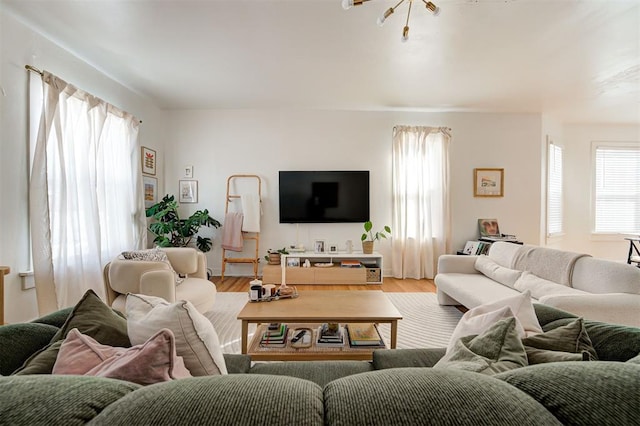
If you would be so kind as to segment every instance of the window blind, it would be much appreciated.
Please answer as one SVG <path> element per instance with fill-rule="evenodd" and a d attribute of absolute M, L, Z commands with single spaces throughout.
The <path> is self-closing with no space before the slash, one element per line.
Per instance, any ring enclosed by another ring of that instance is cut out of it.
<path fill-rule="evenodd" d="M 595 148 L 595 172 L 594 187 L 595 197 L 594 214 L 594 233 L 640 233 L 640 144 L 623 144 L 610 145 L 598 144 Z"/>
<path fill-rule="evenodd" d="M 549 142 L 548 149 L 548 160 L 547 181 L 548 185 L 547 192 L 547 235 L 550 236 L 555 234 L 559 234 L 563 232 L 563 149 L 559 146 Z"/>

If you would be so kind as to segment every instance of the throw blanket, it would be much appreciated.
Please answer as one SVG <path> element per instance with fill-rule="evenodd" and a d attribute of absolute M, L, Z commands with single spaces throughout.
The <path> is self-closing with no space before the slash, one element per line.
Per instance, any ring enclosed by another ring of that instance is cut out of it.
<path fill-rule="evenodd" d="M 227 212 L 225 216 L 224 225 L 222 228 L 222 240 L 221 245 L 223 249 L 234 251 L 243 251 L 243 240 L 241 228 L 242 228 L 243 214 L 239 212 Z"/>
<path fill-rule="evenodd" d="M 244 215 L 244 220 L 242 224 L 242 231 L 247 232 L 260 232 L 260 201 L 258 197 L 251 194 L 241 195 L 241 199 L 242 211 Z"/>
<path fill-rule="evenodd" d="M 515 255 L 513 261 L 512 268 L 529 272 L 541 278 L 560 284 L 567 286 L 571 286 L 571 282 L 573 269 L 575 263 L 578 259 L 590 255 L 539 247 L 525 245 Z"/>

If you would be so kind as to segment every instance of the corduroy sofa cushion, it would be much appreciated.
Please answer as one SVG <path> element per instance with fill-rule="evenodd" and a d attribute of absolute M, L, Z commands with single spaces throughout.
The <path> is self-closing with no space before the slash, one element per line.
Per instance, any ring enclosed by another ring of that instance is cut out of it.
<path fill-rule="evenodd" d="M 311 381 L 321 386 L 325 386 L 328 383 L 336 379 L 355 374 L 372 371 L 373 367 L 371 363 L 359 361 L 296 361 L 298 362 L 278 363 L 267 363 L 255 364 L 250 371 L 251 374 L 270 374 L 274 375 L 295 377 Z"/>
<path fill-rule="evenodd" d="M 128 382 L 111 379 L 91 377 L 46 375 L 37 375 L 33 376 L 20 376 L 0 377 L 0 423 L 8 425 L 81 425 L 91 420 L 107 406 L 140 387 L 140 385 Z"/>
<path fill-rule="evenodd" d="M 433 367 L 444 355 L 447 349 L 443 348 L 425 348 L 423 349 L 381 349 L 373 351 L 373 358 L 372 363 L 375 370 L 379 370 L 391 368 L 422 367 Z"/>
<path fill-rule="evenodd" d="M 215 424 L 234 425 L 323 425 L 323 397 L 322 388 L 312 382 L 290 377 L 266 375 L 226 375 L 190 378 L 149 386 L 128 395 L 112 404 L 93 420 L 94 425 L 134 425 L 138 424 L 155 425 L 211 425 Z"/>
<path fill-rule="evenodd" d="M 528 395 L 501 381 L 485 375 L 460 370 L 437 370 L 426 368 L 405 368 L 401 369 L 389 369 L 354 375 L 333 381 L 324 387 L 325 409 L 325 425 L 407 425 L 414 424 L 469 425 L 556 425 L 561 424 L 544 407 Z"/>
<path fill-rule="evenodd" d="M 54 335 L 58 332 L 58 328 L 52 325 L 36 323 L 19 323 L 6 325 L 0 327 L 0 375 L 7 376 L 13 373 L 16 369 L 20 368 L 31 355 L 48 345 Z"/>
<path fill-rule="evenodd" d="M 546 409 L 564 424 L 585 425 L 640 425 L 640 411 L 637 406 L 640 399 L 640 365 L 628 363 L 597 361 L 593 362 L 577 362 L 572 362 L 541 364 L 499 374 L 494 376 L 525 392 L 536 400 L 545 405 Z"/>

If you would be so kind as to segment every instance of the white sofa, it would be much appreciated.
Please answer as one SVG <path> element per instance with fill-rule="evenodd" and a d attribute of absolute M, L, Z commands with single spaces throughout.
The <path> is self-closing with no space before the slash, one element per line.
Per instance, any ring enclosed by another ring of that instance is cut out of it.
<path fill-rule="evenodd" d="M 207 267 L 205 254 L 193 248 L 162 248 L 169 262 L 142 260 L 127 260 L 119 256 L 105 266 L 104 273 L 105 288 L 109 305 L 121 312 L 125 312 L 126 293 L 142 294 L 160 297 L 172 303 L 178 300 L 191 301 L 198 311 L 202 313 L 209 311 L 213 306 L 217 292 L 215 284 L 207 279 Z M 177 280 L 176 273 L 184 278 Z"/>
<path fill-rule="evenodd" d="M 491 247 L 487 256 L 444 255 L 439 258 L 437 274 L 435 278 L 438 300 L 441 305 L 461 305 L 471 308 L 529 290 L 535 302 L 553 306 L 588 319 L 640 327 L 640 269 L 626 264 L 594 258 L 589 255 L 527 245 L 520 245 L 504 242 L 495 242 Z"/>

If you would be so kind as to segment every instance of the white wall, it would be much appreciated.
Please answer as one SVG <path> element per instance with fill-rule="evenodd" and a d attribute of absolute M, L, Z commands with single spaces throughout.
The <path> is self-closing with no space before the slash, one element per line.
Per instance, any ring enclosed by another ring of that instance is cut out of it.
<path fill-rule="evenodd" d="M 591 235 L 591 202 L 592 166 L 591 141 L 631 142 L 640 142 L 640 126 L 634 125 L 580 125 L 574 124 L 564 126 L 565 166 L 565 212 L 564 216 L 565 234 L 560 245 L 562 249 L 588 253 L 596 257 L 618 261 L 626 261 L 629 245 L 622 235 L 596 236 Z"/>
<path fill-rule="evenodd" d="M 1 50 L 0 83 L 6 95 L 0 94 L 0 102 L 2 126 L 0 130 L 1 153 L 0 158 L 0 199 L 2 203 L 0 210 L 0 264 L 11 267 L 11 274 L 5 278 L 5 321 L 12 323 L 32 319 L 38 315 L 34 289 L 22 290 L 18 272 L 29 269 L 28 206 L 27 188 L 28 184 L 27 160 L 28 156 L 28 74 L 24 67 L 28 64 L 50 71 L 68 82 L 88 91 L 133 114 L 143 121 L 140 132 L 140 144 L 158 149 L 159 154 L 164 143 L 163 113 L 142 97 L 115 82 L 61 48 L 17 21 L 5 11 L 0 9 L 0 34 Z M 162 177 L 162 158 L 160 158 L 160 177 Z"/>
<path fill-rule="evenodd" d="M 166 150 L 166 190 L 175 195 L 184 165 L 194 165 L 194 178 L 199 181 L 199 203 L 181 206 L 186 215 L 198 209 L 209 209 L 213 217 L 223 221 L 227 177 L 233 174 L 258 174 L 263 180 L 263 204 L 261 256 L 270 248 L 279 248 L 297 241 L 310 248 L 314 239 L 323 239 L 343 246 L 349 238 L 358 244 L 361 233 L 361 224 L 309 224 L 295 225 L 278 223 L 277 181 L 279 170 L 333 170 L 350 169 L 371 171 L 371 218 L 377 228 L 391 223 L 391 135 L 393 126 L 399 124 L 445 126 L 452 127 L 451 162 L 453 248 L 462 248 L 466 240 L 477 238 L 477 219 L 483 217 L 497 217 L 504 232 L 516 234 L 524 241 L 537 245 L 539 241 L 541 116 L 533 114 L 415 113 L 403 112 L 363 112 L 300 110 L 198 110 L 194 111 L 171 111 L 168 122 L 168 138 Z M 473 198 L 473 169 L 477 168 L 505 167 L 505 196 L 501 198 Z M 218 275 L 221 265 L 220 233 L 210 232 L 215 235 L 214 248 L 208 255 L 209 265 Z M 248 265 L 230 265 L 226 275 L 246 275 L 251 272 Z M 389 254 L 389 242 L 383 242 L 375 249 L 385 255 Z M 387 275 L 390 264 L 387 260 L 385 264 Z"/>

